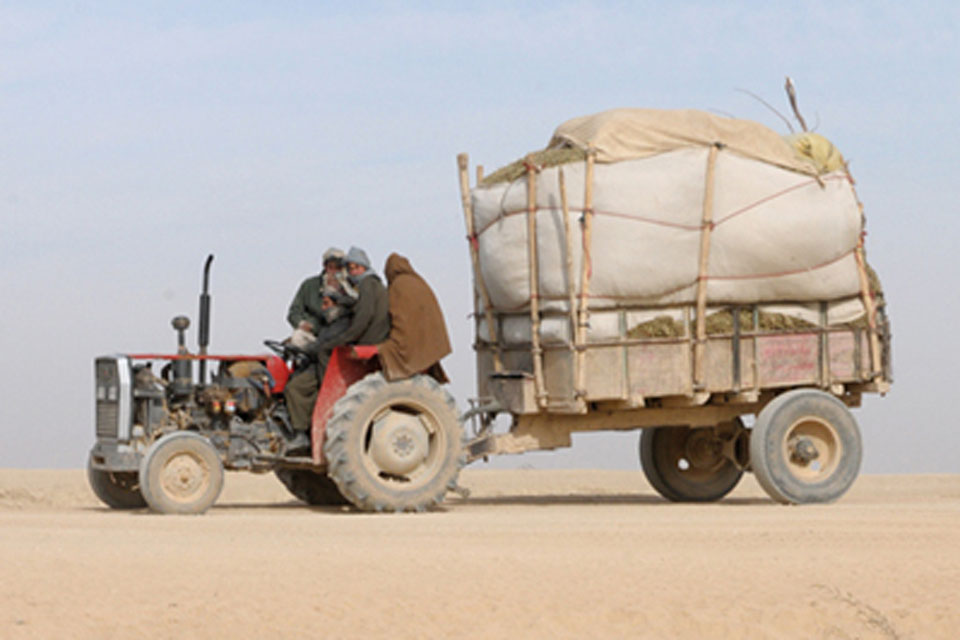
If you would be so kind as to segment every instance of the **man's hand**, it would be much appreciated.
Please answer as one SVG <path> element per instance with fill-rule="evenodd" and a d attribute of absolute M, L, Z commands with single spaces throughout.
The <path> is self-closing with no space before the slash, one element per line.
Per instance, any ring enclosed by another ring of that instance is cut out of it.
<path fill-rule="evenodd" d="M 305 320 L 302 320 L 297 327 L 298 329 L 309 332 L 315 334 L 315 330 L 311 323 Z"/>

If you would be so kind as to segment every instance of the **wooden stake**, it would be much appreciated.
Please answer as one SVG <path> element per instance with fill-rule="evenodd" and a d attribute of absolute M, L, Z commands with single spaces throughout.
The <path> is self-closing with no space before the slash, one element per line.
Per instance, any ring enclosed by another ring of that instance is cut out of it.
<path fill-rule="evenodd" d="M 576 342 L 577 355 L 576 360 L 576 393 L 581 397 L 586 397 L 585 376 L 585 356 L 587 345 L 587 330 L 589 323 L 589 315 L 588 302 L 590 280 L 592 273 L 590 249 L 591 247 L 593 211 L 593 192 L 595 152 L 591 147 L 587 152 L 586 161 L 584 201 L 582 223 L 582 250 L 580 288 L 580 300 L 577 325 Z"/>
<path fill-rule="evenodd" d="M 879 340 L 876 325 L 876 310 L 866 271 L 866 264 L 861 240 L 861 245 L 856 248 L 855 253 L 861 290 L 861 295 L 868 321 L 868 337 L 870 346 L 871 368 L 871 380 L 876 381 L 883 377 L 883 364 L 881 360 Z"/>
<path fill-rule="evenodd" d="M 528 157 L 526 162 L 527 176 L 527 221 L 529 276 L 531 334 L 531 349 L 533 358 L 534 382 L 538 406 L 542 408 L 546 407 L 546 394 L 543 377 L 543 354 L 540 342 L 539 281 L 537 234 L 537 202 L 536 198 L 537 190 L 535 167 Z"/>
<path fill-rule="evenodd" d="M 574 247 L 564 172 L 561 165 L 558 172 L 558 178 L 563 218 L 564 232 L 566 243 L 565 264 L 568 295 L 568 309 L 570 320 L 570 338 L 569 343 L 572 351 L 575 347 L 577 324 L 576 291 L 574 280 Z"/>
<path fill-rule="evenodd" d="M 475 235 L 475 224 L 470 193 L 468 170 L 468 156 L 465 152 L 457 156 L 462 203 L 471 255 L 474 278 L 475 300 L 475 314 L 476 310 L 476 293 L 479 292 L 481 298 L 488 330 L 489 337 L 493 351 L 493 363 L 495 372 L 499 372 L 503 370 L 495 320 L 488 292 L 484 283 L 480 269 L 477 242 Z"/>
<path fill-rule="evenodd" d="M 706 175 L 701 232 L 700 257 L 698 275 L 697 302 L 697 312 L 696 319 L 697 333 L 694 351 L 694 390 L 702 390 L 705 385 L 703 365 L 706 341 L 706 321 L 707 273 L 709 261 L 710 244 L 713 226 L 714 175 L 718 147 L 715 143 L 710 148 Z"/>
<path fill-rule="evenodd" d="M 484 175 L 484 169 L 482 165 L 476 165 L 476 182 L 478 185 L 483 181 Z"/>

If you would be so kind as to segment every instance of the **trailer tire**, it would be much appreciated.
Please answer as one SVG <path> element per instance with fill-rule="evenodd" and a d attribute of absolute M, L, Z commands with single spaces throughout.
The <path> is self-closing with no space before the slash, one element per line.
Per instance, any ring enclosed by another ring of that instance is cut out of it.
<path fill-rule="evenodd" d="M 734 462 L 723 456 L 721 452 L 713 443 L 713 428 L 665 427 L 642 429 L 639 445 L 641 464 L 645 477 L 659 494 L 670 501 L 679 502 L 711 502 L 719 500 L 728 494 L 740 482 L 743 472 Z"/>
<path fill-rule="evenodd" d="M 179 431 L 165 435 L 152 444 L 141 463 L 139 474 L 140 485 L 143 496 L 150 508 L 158 512 L 168 514 L 197 514 L 205 512 L 218 498 L 223 486 L 224 472 L 220 456 L 208 439 L 192 432 Z"/>
<path fill-rule="evenodd" d="M 93 468 L 92 459 L 88 459 L 87 470 L 87 476 L 90 487 L 99 500 L 112 509 L 135 509 L 147 506 L 139 487 L 138 474 L 134 472 L 112 472 Z"/>
<path fill-rule="evenodd" d="M 342 495 L 334 481 L 325 474 L 306 469 L 297 469 L 281 468 L 275 470 L 275 474 L 280 481 L 294 497 L 312 506 L 341 506 L 349 504 L 348 500 Z"/>
<path fill-rule="evenodd" d="M 848 490 L 858 476 L 862 455 L 862 442 L 857 422 L 846 406 L 836 397 L 816 389 L 796 389 L 780 395 L 763 408 L 758 416 L 750 437 L 750 462 L 758 482 L 772 499 L 785 504 L 823 503 L 835 501 Z"/>
<path fill-rule="evenodd" d="M 324 452 L 329 465 L 329 474 L 345 497 L 360 510 L 382 512 L 424 511 L 439 504 L 447 492 L 455 487 L 459 473 L 466 460 L 462 446 L 462 431 L 454 398 L 430 376 L 420 375 L 388 383 L 380 372 L 374 372 L 352 385 L 334 407 L 332 416 L 327 423 Z"/>

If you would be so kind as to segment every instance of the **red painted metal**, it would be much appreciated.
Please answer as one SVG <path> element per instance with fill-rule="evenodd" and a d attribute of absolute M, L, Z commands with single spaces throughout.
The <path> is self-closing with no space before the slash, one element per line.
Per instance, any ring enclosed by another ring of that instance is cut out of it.
<path fill-rule="evenodd" d="M 281 358 L 275 355 L 271 355 L 266 357 L 266 366 L 273 380 L 273 385 L 270 391 L 275 394 L 282 392 L 291 375 L 291 371 L 285 361 Z"/>
<path fill-rule="evenodd" d="M 148 354 L 125 354 L 128 358 L 140 360 L 204 360 L 225 361 L 235 361 L 250 360 L 265 361 L 271 356 L 262 354 L 258 355 L 209 355 L 187 354 Z"/>
<path fill-rule="evenodd" d="M 354 345 L 351 349 L 351 357 L 364 360 L 371 358 L 378 355 L 378 349 L 376 345 Z"/>
<path fill-rule="evenodd" d="M 314 464 L 325 464 L 323 449 L 326 425 L 332 414 L 333 407 L 351 385 L 369 373 L 379 369 L 379 360 L 373 357 L 378 353 L 376 346 L 370 345 L 344 346 L 335 348 L 329 361 L 313 412 L 311 437 L 312 445 L 312 456 Z"/>

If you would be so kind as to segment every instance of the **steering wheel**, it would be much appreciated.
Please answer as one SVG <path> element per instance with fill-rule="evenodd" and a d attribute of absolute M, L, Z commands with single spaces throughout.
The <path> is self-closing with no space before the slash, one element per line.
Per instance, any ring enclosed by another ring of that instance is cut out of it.
<path fill-rule="evenodd" d="M 262 342 L 266 346 L 279 356 L 285 359 L 292 352 L 287 348 L 293 345 L 286 344 L 276 340 L 267 339 Z"/>
<path fill-rule="evenodd" d="M 264 345 L 268 347 L 283 359 L 292 359 L 297 368 L 303 367 L 309 364 L 312 359 L 310 355 L 302 349 L 292 344 L 269 339 L 264 340 Z"/>

